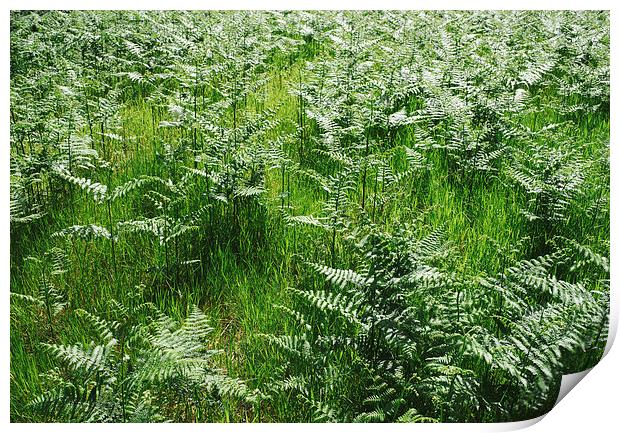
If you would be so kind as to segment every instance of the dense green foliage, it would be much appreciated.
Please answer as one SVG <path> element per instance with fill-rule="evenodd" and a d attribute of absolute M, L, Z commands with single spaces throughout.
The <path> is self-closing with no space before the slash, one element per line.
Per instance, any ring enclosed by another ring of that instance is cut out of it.
<path fill-rule="evenodd" d="M 13 421 L 183 422 L 386 421 L 393 422 L 502 421 L 526 419 L 548 411 L 555 400 L 561 375 L 592 366 L 601 358 L 607 335 L 609 291 L 609 13 L 601 12 L 267 12 L 14 11 L 11 15 L 11 417 Z"/>

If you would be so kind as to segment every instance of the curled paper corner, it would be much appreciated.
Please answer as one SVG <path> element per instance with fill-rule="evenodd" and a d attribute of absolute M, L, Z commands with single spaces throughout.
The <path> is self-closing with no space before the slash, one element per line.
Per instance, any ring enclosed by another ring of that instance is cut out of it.
<path fill-rule="evenodd" d="M 501 423 L 491 424 L 494 426 L 488 431 L 500 432 L 521 430 L 532 426 L 536 424 L 548 415 L 574 387 L 590 373 L 596 366 L 596 365 L 588 369 L 575 373 L 563 375 L 561 380 L 560 387 L 557 398 L 551 410 L 535 418 L 520 421 Z M 609 334 L 606 347 L 601 360 L 606 356 L 613 343 L 616 335 L 617 328 L 613 323 L 610 327 Z"/>
<path fill-rule="evenodd" d="M 553 409 L 592 369 L 592 368 L 576 373 L 563 375 L 561 381 L 558 396 L 551 410 L 535 418 L 519 421 L 494 424 L 492 429 L 489 431 L 501 432 L 523 430 L 536 424 L 548 415 Z"/>
<path fill-rule="evenodd" d="M 554 407 L 558 405 L 563 398 L 582 380 L 597 366 L 595 365 L 592 367 L 580 372 L 563 375 L 561 380 L 560 389 Z M 618 328 L 618 317 L 610 311 L 610 321 L 607 340 L 605 348 L 602 357 L 597 363 L 607 355 L 615 340 Z M 614 308 L 612 304 L 611 310 Z"/>
<path fill-rule="evenodd" d="M 555 404 L 554 402 L 554 407 L 584 378 L 584 377 L 595 367 L 579 372 L 570 374 L 563 375 L 561 381 L 560 389 Z"/>
<path fill-rule="evenodd" d="M 610 303 L 609 318 L 609 327 L 606 345 L 604 351 L 603 355 L 601 359 L 607 355 L 615 341 L 617 335 L 618 327 L 620 304 L 616 299 L 615 301 Z"/>
<path fill-rule="evenodd" d="M 561 381 L 560 389 L 554 407 L 557 406 L 560 401 L 594 368 L 596 368 L 596 364 L 594 366 L 583 371 L 570 374 L 563 375 Z M 602 356 L 597 363 L 607 355 L 615 340 L 617 334 L 618 324 L 618 320 L 617 315 L 614 315 L 610 310 L 610 321 L 606 345 Z"/>

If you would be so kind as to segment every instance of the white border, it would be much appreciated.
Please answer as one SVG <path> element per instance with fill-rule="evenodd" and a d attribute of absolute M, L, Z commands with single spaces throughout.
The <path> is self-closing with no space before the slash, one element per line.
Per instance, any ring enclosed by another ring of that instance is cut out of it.
<path fill-rule="evenodd" d="M 114 0 L 108 0 L 104 2 L 65 0 L 24 0 L 20 1 L 8 0 L 8 9 L 107 9 L 149 9 L 153 10 L 212 9 L 228 10 L 251 9 L 289 10 L 294 9 L 356 10 L 371 9 L 414 9 L 457 10 L 490 9 L 494 10 L 533 9 L 563 10 L 571 9 L 608 10 L 612 8 L 610 1 L 593 0 L 586 2 L 575 0 L 531 0 L 494 2 L 489 0 L 463 1 L 447 0 L 423 1 L 411 2 L 403 0 L 384 0 L 380 1 L 362 0 L 339 0 L 335 1 L 319 0 L 299 0 L 295 1 L 277 0 L 230 0 L 226 1 L 218 0 L 213 1 L 179 0 L 172 2 L 160 0 L 136 0 L 132 1 Z"/>
<path fill-rule="evenodd" d="M 0 202 L 4 211 L 0 217 L 0 261 L 3 295 L 0 299 L 2 306 L 0 339 L 5 352 L 0 358 L 3 391 L 0 395 L 0 421 L 7 431 L 45 430 L 50 432 L 79 431 L 107 431 L 111 428 L 127 431 L 135 430 L 136 426 L 124 425 L 36 424 L 9 424 L 9 361 L 9 210 L 7 204 L 9 200 L 9 62 L 10 33 L 9 10 L 16 9 L 250 9 L 432 9 L 442 10 L 473 9 L 574 9 L 611 10 L 611 90 L 611 110 L 614 121 L 618 112 L 618 78 L 616 68 L 618 61 L 618 8 L 610 1 L 542 0 L 504 1 L 457 1 L 439 0 L 418 2 L 398 0 L 369 1 L 365 0 L 344 0 L 336 1 L 316 0 L 288 1 L 282 0 L 260 1 L 235 0 L 199 1 L 177 0 L 173 2 L 158 0 L 145 1 L 109 0 L 105 2 L 70 1 L 8 0 L 4 4 L 0 22 L 0 44 L 4 66 L 0 69 L 2 104 L 0 108 L 0 129 L 1 133 L 0 168 L 4 180 L 0 184 Z M 330 430 L 373 431 L 378 428 L 395 431 L 428 430 L 479 432 L 515 430 L 533 425 L 530 429 L 535 432 L 546 432 L 550 430 L 606 432 L 618 427 L 618 402 L 620 349 L 611 345 L 617 332 L 619 307 L 617 274 L 612 267 L 619 259 L 616 246 L 620 240 L 617 222 L 611 226 L 612 302 L 610 339 L 606 348 L 609 352 L 589 374 L 547 415 L 537 419 L 518 423 L 492 424 L 387 425 L 381 426 L 372 424 L 356 425 L 256 424 L 252 425 L 234 424 L 189 425 L 181 424 L 161 424 L 145 427 L 153 431 L 227 431 L 231 429 L 259 431 L 288 431 L 292 428 L 310 431 L 316 428 Z M 618 173 L 620 163 L 616 153 L 616 145 L 611 145 L 611 222 L 618 216 Z M 618 136 L 618 125 L 611 122 L 611 138 L 613 144 Z"/>

